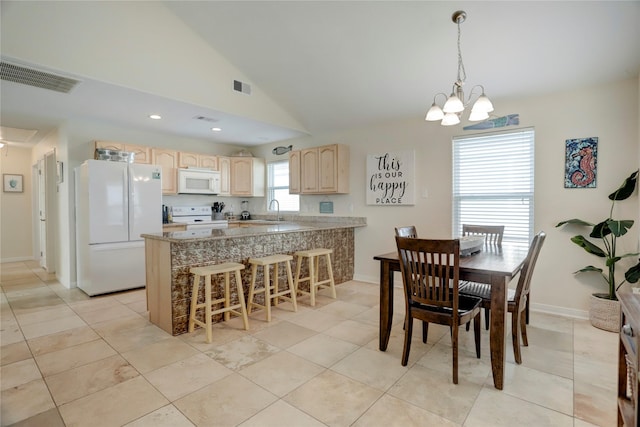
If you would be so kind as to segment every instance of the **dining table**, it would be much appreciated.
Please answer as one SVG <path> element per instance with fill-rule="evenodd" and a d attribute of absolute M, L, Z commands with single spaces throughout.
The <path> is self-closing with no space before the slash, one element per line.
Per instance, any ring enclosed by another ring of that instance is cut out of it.
<path fill-rule="evenodd" d="M 512 245 L 486 245 L 478 252 L 474 254 L 460 257 L 459 272 L 460 280 L 491 284 L 490 323 L 490 348 L 492 373 L 495 388 L 502 390 L 504 382 L 505 352 L 506 348 L 505 329 L 506 320 L 508 287 L 509 283 L 519 272 L 527 255 L 528 248 Z M 380 304 L 379 347 L 380 351 L 386 351 L 392 326 L 394 285 L 394 272 L 400 271 L 400 264 L 397 251 L 374 256 L 374 260 L 380 261 Z"/>

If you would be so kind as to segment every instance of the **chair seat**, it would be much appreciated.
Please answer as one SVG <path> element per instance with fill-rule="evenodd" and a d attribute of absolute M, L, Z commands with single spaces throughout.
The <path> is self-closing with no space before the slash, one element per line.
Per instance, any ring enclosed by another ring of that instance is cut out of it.
<path fill-rule="evenodd" d="M 472 311 L 481 306 L 482 302 L 482 299 L 476 297 L 464 295 L 459 295 L 458 312 L 461 316 L 467 313 Z M 448 313 L 453 312 L 452 307 L 436 306 L 417 303 L 413 302 L 412 306 L 418 308 L 426 308 L 431 311 L 435 312 Z"/>
<path fill-rule="evenodd" d="M 469 296 L 480 298 L 483 300 L 490 300 L 491 296 L 491 286 L 487 284 L 474 282 L 465 281 L 460 283 L 460 293 Z M 515 289 L 508 289 L 508 302 L 514 302 L 516 291 Z"/>

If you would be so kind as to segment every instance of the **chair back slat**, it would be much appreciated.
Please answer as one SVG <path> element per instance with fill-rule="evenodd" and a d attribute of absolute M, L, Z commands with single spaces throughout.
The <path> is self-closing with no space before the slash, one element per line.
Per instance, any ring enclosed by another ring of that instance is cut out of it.
<path fill-rule="evenodd" d="M 397 236 L 396 240 L 405 290 L 408 303 L 414 302 L 426 305 L 451 308 L 455 314 L 458 308 L 459 256 L 459 240 L 439 240 L 402 237 Z"/>
<path fill-rule="evenodd" d="M 538 232 L 532 241 L 526 258 L 521 269 L 518 283 L 516 289 L 515 301 L 519 301 L 524 304 L 529 293 L 531 284 L 531 279 L 537 259 L 546 236 L 545 232 Z"/>
<path fill-rule="evenodd" d="M 497 226 L 493 225 L 483 225 L 463 224 L 462 232 L 462 236 L 485 236 L 485 244 L 490 245 L 496 245 L 501 246 L 504 232 L 504 226 L 502 225 Z"/>

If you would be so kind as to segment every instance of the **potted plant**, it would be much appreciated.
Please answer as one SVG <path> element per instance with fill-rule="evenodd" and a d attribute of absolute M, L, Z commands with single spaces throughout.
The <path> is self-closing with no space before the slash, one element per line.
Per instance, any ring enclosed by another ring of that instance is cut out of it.
<path fill-rule="evenodd" d="M 572 219 L 560 222 L 555 227 L 560 227 L 566 224 L 581 226 L 592 227 L 589 237 L 600 241 L 601 247 L 581 235 L 572 236 L 571 241 L 593 255 L 604 259 L 606 271 L 601 268 L 590 265 L 574 272 L 574 274 L 595 272 L 600 274 L 608 288 L 608 293 L 592 293 L 590 313 L 590 319 L 593 326 L 610 331 L 615 331 L 619 329 L 620 310 L 616 294 L 617 289 L 626 282 L 635 283 L 640 279 L 640 262 L 628 269 L 625 273 L 623 281 L 616 282 L 616 264 L 623 258 L 639 256 L 639 253 L 629 253 L 622 255 L 617 255 L 617 239 L 626 234 L 634 224 L 634 220 L 618 220 L 613 218 L 615 203 L 628 198 L 632 195 L 635 189 L 638 175 L 638 171 L 634 171 L 617 190 L 608 196 L 611 201 L 611 210 L 608 218 L 596 224 L 578 219 Z"/>

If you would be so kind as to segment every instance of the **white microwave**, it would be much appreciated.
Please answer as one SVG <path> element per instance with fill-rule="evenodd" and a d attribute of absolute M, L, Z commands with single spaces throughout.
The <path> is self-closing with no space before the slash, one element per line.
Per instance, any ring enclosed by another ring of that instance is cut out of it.
<path fill-rule="evenodd" d="M 208 194 L 212 195 L 219 194 L 221 190 L 221 176 L 219 171 L 215 171 L 208 169 L 191 169 L 178 169 L 178 193 L 187 194 Z"/>

